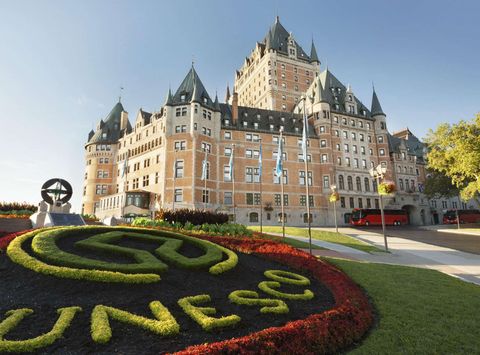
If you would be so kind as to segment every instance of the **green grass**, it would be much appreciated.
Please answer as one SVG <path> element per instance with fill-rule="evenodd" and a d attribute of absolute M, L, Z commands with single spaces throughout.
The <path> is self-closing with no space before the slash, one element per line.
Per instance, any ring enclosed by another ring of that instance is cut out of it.
<path fill-rule="evenodd" d="M 316 230 L 311 229 L 312 239 L 315 239 L 338 244 L 353 248 L 367 252 L 382 252 L 383 250 L 379 249 L 372 245 L 363 242 L 356 239 L 340 233 L 326 231 Z M 308 231 L 306 228 L 292 227 L 286 227 L 284 232 L 288 235 L 306 237 L 308 237 Z M 282 233 L 282 226 L 263 226 L 263 232 L 269 233 Z M 259 227 L 255 226 L 250 226 L 251 230 L 259 231 Z"/>
<path fill-rule="evenodd" d="M 357 262 L 328 258 L 324 258 L 343 270 L 367 291 L 380 315 L 379 323 L 359 346 L 348 353 L 353 354 L 480 354 L 480 328 L 478 324 L 480 317 L 480 286 L 464 282 L 436 271 L 410 267 Z"/>
<path fill-rule="evenodd" d="M 287 237 L 284 239 L 281 237 L 275 235 L 271 235 L 263 233 L 263 238 L 268 239 L 279 242 L 284 243 L 293 247 L 301 249 L 309 249 L 309 244 L 310 243 L 299 240 Z M 325 250 L 325 248 L 323 248 L 314 244 L 312 244 L 312 249 L 317 250 Z"/>

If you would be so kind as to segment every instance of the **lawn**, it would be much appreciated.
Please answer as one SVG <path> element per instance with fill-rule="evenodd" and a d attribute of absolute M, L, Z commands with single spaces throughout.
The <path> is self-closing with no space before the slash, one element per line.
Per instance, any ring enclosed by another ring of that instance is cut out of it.
<path fill-rule="evenodd" d="M 263 238 L 275 241 L 284 243 L 293 247 L 301 249 L 309 249 L 309 243 L 296 239 L 286 237 L 285 239 L 276 235 L 272 235 L 266 234 L 264 233 L 262 237 Z M 312 249 L 321 250 L 325 250 L 325 248 L 323 248 L 314 244 L 312 244 Z"/>
<path fill-rule="evenodd" d="M 362 344 L 348 353 L 353 354 L 480 354 L 480 328 L 478 324 L 480 317 L 480 286 L 464 282 L 436 271 L 402 266 L 355 262 L 329 258 L 324 258 L 343 270 L 367 291 L 380 315 L 379 323 L 367 337 Z"/>
<path fill-rule="evenodd" d="M 338 244 L 353 248 L 367 252 L 383 252 L 383 250 L 379 249 L 372 245 L 363 242 L 356 239 L 340 233 L 325 231 L 316 230 L 312 229 L 312 239 L 315 239 Z M 285 233 L 288 235 L 295 236 L 308 237 L 308 231 L 306 228 L 290 227 L 285 227 Z M 282 227 L 278 226 L 263 226 L 263 233 L 282 233 Z M 250 229 L 257 231 L 259 231 L 259 227 L 255 226 L 251 226 Z"/>

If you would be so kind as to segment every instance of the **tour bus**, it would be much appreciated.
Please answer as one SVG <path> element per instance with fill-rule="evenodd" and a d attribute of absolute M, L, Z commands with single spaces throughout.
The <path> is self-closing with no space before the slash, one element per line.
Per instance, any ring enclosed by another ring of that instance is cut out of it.
<path fill-rule="evenodd" d="M 350 220 L 350 224 L 356 226 L 382 225 L 381 217 L 381 213 L 380 209 L 354 209 Z M 403 210 L 399 210 L 385 209 L 384 211 L 385 225 L 403 225 L 408 224 L 408 216 L 407 211 Z"/>
<path fill-rule="evenodd" d="M 470 209 L 468 210 L 447 210 L 443 217 L 443 224 L 458 224 L 457 217 L 457 211 L 459 217 L 460 223 L 480 223 L 480 210 Z"/>

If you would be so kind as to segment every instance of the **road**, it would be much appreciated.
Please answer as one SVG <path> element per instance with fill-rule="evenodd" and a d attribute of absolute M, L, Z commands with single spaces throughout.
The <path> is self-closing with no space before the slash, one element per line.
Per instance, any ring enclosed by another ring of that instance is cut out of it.
<path fill-rule="evenodd" d="M 392 236 L 399 237 L 425 243 L 449 248 L 461 251 L 480 255 L 480 236 L 443 232 L 438 232 L 434 230 L 428 230 L 412 227 L 414 226 L 398 226 L 400 227 L 387 226 L 387 235 Z M 356 228 L 366 232 L 370 231 L 378 233 L 381 233 L 381 227 L 363 227 L 361 228 Z"/>

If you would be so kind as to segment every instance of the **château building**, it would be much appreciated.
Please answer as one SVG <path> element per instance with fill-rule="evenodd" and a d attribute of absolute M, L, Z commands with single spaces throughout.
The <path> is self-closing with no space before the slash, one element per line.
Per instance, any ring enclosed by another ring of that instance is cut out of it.
<path fill-rule="evenodd" d="M 140 109 L 130 124 L 128 114 L 120 102 L 116 103 L 111 112 L 89 134 L 85 149 L 86 164 L 82 207 L 83 213 L 94 214 L 101 218 L 112 217 L 147 215 L 161 208 L 193 208 L 224 212 L 240 223 L 258 224 L 261 217 L 264 224 L 281 224 L 281 197 L 280 180 L 274 173 L 281 130 L 284 144 L 283 170 L 285 218 L 288 225 L 303 225 L 307 221 L 305 183 L 309 184 L 310 208 L 313 225 L 333 225 L 333 207 L 329 200 L 333 184 L 341 197 L 337 205 L 338 220 L 346 224 L 353 208 L 378 208 L 379 202 L 376 184 L 368 171 L 379 164 L 387 169 L 385 179 L 396 182 L 398 192 L 385 200 L 386 208 L 407 209 L 411 224 L 429 224 L 431 220 L 429 203 L 422 193 L 425 176 L 424 145 L 408 130 L 391 134 L 387 128 L 388 120 L 374 89 L 369 107 L 359 99 L 350 85 L 345 85 L 327 68 L 322 69 L 313 41 L 308 55 L 277 18 L 273 25 L 236 72 L 232 94 L 228 88 L 224 103 L 208 93 L 193 65 L 175 92 L 169 91 L 159 110 L 151 113 Z M 301 147 L 304 114 L 308 120 L 308 172 L 306 172 Z M 202 179 L 203 160 L 207 160 L 206 179 Z M 230 160 L 232 153 L 234 169 L 230 180 Z M 262 175 L 259 170 L 260 145 L 262 153 Z"/>

